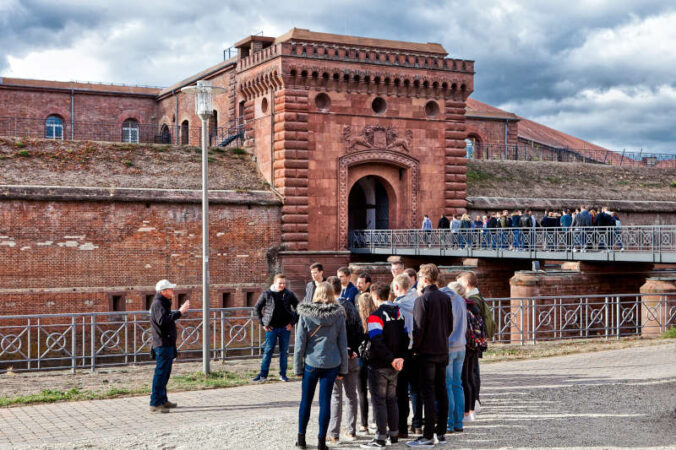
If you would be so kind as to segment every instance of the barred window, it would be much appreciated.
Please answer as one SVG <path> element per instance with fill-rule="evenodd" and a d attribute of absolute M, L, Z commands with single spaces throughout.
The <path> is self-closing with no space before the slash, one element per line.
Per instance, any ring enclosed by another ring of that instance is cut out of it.
<path fill-rule="evenodd" d="M 50 139 L 63 139 L 63 122 L 61 118 L 55 115 L 51 115 L 46 119 L 45 126 L 45 138 Z"/>
<path fill-rule="evenodd" d="M 139 143 L 139 125 L 137 121 L 133 119 L 128 119 L 123 123 L 122 130 L 122 141 L 128 143 Z"/>

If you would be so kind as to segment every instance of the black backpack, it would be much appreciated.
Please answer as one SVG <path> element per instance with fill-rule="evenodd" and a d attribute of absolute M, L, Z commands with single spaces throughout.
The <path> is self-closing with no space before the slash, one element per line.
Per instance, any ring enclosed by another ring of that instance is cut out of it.
<path fill-rule="evenodd" d="M 483 352 L 487 350 L 486 329 L 483 320 L 479 314 L 475 315 L 468 307 L 467 312 L 467 320 L 466 343 L 468 349 L 475 351 Z"/>

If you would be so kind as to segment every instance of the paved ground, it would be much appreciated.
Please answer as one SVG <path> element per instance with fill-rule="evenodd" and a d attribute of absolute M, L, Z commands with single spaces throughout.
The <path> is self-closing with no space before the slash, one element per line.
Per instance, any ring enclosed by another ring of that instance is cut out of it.
<path fill-rule="evenodd" d="M 450 448 L 496 448 L 613 447 L 676 448 L 676 342 L 658 346 L 609 351 L 533 360 L 482 364 L 482 396 L 484 408 L 477 421 L 467 424 L 465 433 L 449 435 Z M 65 403 L 0 409 L 0 448 L 162 448 L 287 449 L 293 447 L 297 424 L 300 383 L 273 383 L 238 388 L 178 393 L 170 396 L 180 407 L 168 415 L 152 415 L 147 412 L 147 397 Z M 308 436 L 316 436 L 317 408 L 314 408 Z M 353 445 L 341 444 L 339 448 L 357 448 Z M 369 437 L 361 437 L 359 442 L 366 442 Z M 309 443 L 315 445 L 315 439 L 309 437 Z M 391 448 L 405 448 L 400 444 Z"/>

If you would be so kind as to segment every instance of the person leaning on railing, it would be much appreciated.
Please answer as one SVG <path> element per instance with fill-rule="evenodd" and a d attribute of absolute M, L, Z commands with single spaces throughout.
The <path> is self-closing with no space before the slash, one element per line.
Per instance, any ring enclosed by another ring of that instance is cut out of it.
<path fill-rule="evenodd" d="M 174 296 L 174 290 L 176 286 L 165 279 L 159 281 L 156 285 L 156 295 L 150 309 L 150 321 L 152 332 L 152 348 L 151 353 L 156 362 L 152 386 L 152 391 L 150 399 L 150 413 L 168 413 L 171 408 L 176 408 L 177 404 L 168 400 L 166 388 L 171 372 L 173 361 L 177 355 L 176 343 L 177 339 L 176 321 L 188 311 L 191 302 L 187 301 L 176 311 L 172 311 L 171 306 Z"/>

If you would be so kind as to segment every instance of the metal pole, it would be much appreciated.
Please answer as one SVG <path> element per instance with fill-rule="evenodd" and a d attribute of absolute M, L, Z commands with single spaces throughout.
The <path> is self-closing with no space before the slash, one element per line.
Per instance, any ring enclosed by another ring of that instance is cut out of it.
<path fill-rule="evenodd" d="M 208 174 L 207 170 L 208 166 L 207 139 L 206 135 L 207 129 L 206 117 L 201 117 L 202 121 L 202 223 L 202 258 L 203 262 L 202 277 L 202 283 L 203 287 L 202 291 L 203 319 L 203 336 L 203 373 L 207 376 L 210 372 L 210 349 L 209 306 L 209 251 L 208 228 Z"/>

